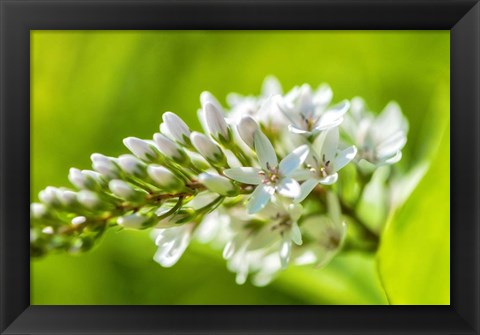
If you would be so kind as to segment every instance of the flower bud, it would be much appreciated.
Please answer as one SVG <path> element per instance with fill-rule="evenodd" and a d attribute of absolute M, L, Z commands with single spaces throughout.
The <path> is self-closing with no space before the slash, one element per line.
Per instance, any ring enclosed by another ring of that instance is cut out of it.
<path fill-rule="evenodd" d="M 186 123 L 178 116 L 171 112 L 167 112 L 163 114 L 162 119 L 164 123 L 164 129 L 168 134 L 165 135 L 170 135 L 173 139 L 183 145 L 189 145 L 190 130 Z M 162 126 L 160 130 L 162 131 Z"/>
<path fill-rule="evenodd" d="M 200 96 L 200 101 L 203 109 L 207 103 L 209 103 L 215 106 L 219 111 L 223 111 L 223 109 L 221 105 L 217 99 L 209 92 L 207 91 L 203 91 Z"/>
<path fill-rule="evenodd" d="M 86 190 L 81 190 L 78 194 L 78 199 L 79 203 L 89 209 L 93 209 L 97 208 L 100 204 L 100 200 L 97 194 L 94 192 Z"/>
<path fill-rule="evenodd" d="M 128 137 L 123 140 L 124 145 L 136 156 L 141 159 L 145 161 L 155 161 L 158 157 L 157 153 L 152 145 L 146 141 L 135 137 Z"/>
<path fill-rule="evenodd" d="M 166 168 L 162 166 L 156 165 L 149 165 L 147 169 L 148 175 L 150 176 L 157 186 L 167 191 L 174 191 L 183 190 L 184 184 L 176 175 Z"/>
<path fill-rule="evenodd" d="M 144 198 L 143 194 L 140 192 L 134 189 L 131 185 L 126 182 L 122 180 L 120 180 L 114 179 L 109 182 L 109 188 L 113 194 L 121 198 L 132 201 L 138 201 Z"/>
<path fill-rule="evenodd" d="M 137 177 L 142 178 L 146 176 L 146 165 L 136 157 L 135 156 L 126 154 L 127 155 L 121 155 L 118 159 L 118 163 L 123 171 L 127 173 Z"/>
<path fill-rule="evenodd" d="M 59 204 L 59 201 L 57 197 L 57 189 L 53 187 L 49 186 L 50 187 L 47 187 L 39 193 L 39 199 L 44 203 L 48 205 L 54 206 Z"/>
<path fill-rule="evenodd" d="M 219 146 L 209 138 L 203 134 L 194 131 L 191 135 L 191 140 L 192 144 L 199 153 L 208 161 L 215 165 L 220 166 L 226 166 L 226 158 L 223 152 Z"/>
<path fill-rule="evenodd" d="M 204 185 L 211 191 L 220 194 L 220 195 L 231 196 L 237 195 L 238 188 L 231 182 L 231 180 L 222 176 L 208 173 L 203 173 L 198 176 L 198 180 Z"/>
<path fill-rule="evenodd" d="M 214 138 L 224 144 L 230 142 L 232 138 L 227 124 L 225 120 L 224 116 L 221 110 L 211 103 L 207 102 L 204 107 L 205 122 L 209 132 L 212 136 Z"/>
<path fill-rule="evenodd" d="M 93 169 L 108 178 L 118 178 L 120 170 L 119 169 L 117 165 L 112 158 L 103 155 L 101 154 L 95 153 L 91 155 L 92 165 Z"/>
<path fill-rule="evenodd" d="M 148 220 L 148 218 L 139 214 L 135 213 L 136 214 L 133 214 L 121 217 L 118 218 L 117 223 L 125 228 L 136 229 L 141 229 L 145 227 L 144 225 Z"/>
<path fill-rule="evenodd" d="M 101 181 L 101 175 L 93 171 L 85 170 L 81 171 L 81 170 L 74 168 L 70 168 L 68 178 L 73 185 L 79 189 L 94 189 Z"/>
<path fill-rule="evenodd" d="M 62 189 L 64 190 L 58 190 L 57 193 L 57 197 L 60 202 L 63 206 L 71 206 L 75 204 L 77 200 L 77 196 L 75 192 L 68 190 Z"/>
<path fill-rule="evenodd" d="M 113 194 L 122 198 L 127 199 L 134 195 L 135 192 L 131 186 L 127 183 L 121 180 L 114 179 L 109 182 L 109 188 Z"/>
<path fill-rule="evenodd" d="M 45 205 L 41 203 L 32 203 L 30 207 L 30 211 L 31 215 L 32 218 L 37 219 L 44 217 L 47 213 L 47 209 Z"/>
<path fill-rule="evenodd" d="M 160 133 L 154 133 L 154 140 L 160 152 L 166 157 L 174 160 L 178 163 L 183 163 L 187 161 L 188 157 L 183 149 L 182 149 L 174 142 L 162 134 Z"/>
<path fill-rule="evenodd" d="M 250 148 L 254 149 L 254 136 L 255 132 L 259 129 L 258 123 L 255 120 L 255 119 L 250 116 L 244 116 L 240 121 L 238 125 L 237 126 L 238 133 L 241 138 Z"/>
<path fill-rule="evenodd" d="M 53 227 L 49 226 L 46 226 L 48 227 L 44 227 L 42 230 L 42 233 L 46 234 L 51 235 L 54 233 Z"/>
<path fill-rule="evenodd" d="M 78 225 L 82 224 L 86 222 L 86 217 L 82 216 L 78 216 L 74 218 L 71 221 L 72 224 L 74 225 Z"/>

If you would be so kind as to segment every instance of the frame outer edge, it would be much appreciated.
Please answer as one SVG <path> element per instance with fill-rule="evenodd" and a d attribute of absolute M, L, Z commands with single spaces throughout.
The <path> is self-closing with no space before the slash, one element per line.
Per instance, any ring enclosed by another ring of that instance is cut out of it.
<path fill-rule="evenodd" d="M 451 163 L 451 191 L 459 196 L 451 198 L 452 204 L 451 222 L 462 226 L 451 230 L 451 243 L 464 246 L 462 254 L 453 256 L 454 248 L 451 252 L 451 259 L 461 258 L 465 260 L 464 264 L 453 263 L 451 270 L 451 303 L 457 313 L 472 327 L 476 335 L 479 331 L 480 281 L 480 219 L 480 75 L 480 3 L 478 2 L 451 30 L 451 110 L 456 111 L 457 117 L 451 119 L 452 138 Z M 461 82 L 469 89 L 461 90 L 454 85 Z M 459 275 L 468 272 L 472 273 L 471 277 Z M 456 68 L 456 64 L 467 64 L 469 65 Z M 464 287 L 469 287 L 472 291 L 467 291 Z M 470 219 L 474 222 L 467 223 Z M 461 48 L 463 53 L 458 52 Z"/>

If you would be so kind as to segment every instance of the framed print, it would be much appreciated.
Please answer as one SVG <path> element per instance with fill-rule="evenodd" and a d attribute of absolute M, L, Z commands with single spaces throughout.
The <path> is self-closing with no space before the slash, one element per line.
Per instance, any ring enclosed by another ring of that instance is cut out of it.
<path fill-rule="evenodd" d="M 194 1 L 7 1 L 1 1 L 1 231 L 1 334 L 42 333 L 403 333 L 478 334 L 478 195 L 479 57 L 480 7 L 476 1 L 383 2 Z"/>

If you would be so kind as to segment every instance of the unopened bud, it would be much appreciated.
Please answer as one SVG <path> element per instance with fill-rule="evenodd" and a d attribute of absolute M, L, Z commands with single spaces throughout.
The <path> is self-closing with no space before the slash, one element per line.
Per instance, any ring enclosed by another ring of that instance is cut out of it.
<path fill-rule="evenodd" d="M 30 209 L 31 217 L 37 219 L 44 217 L 47 213 L 47 209 L 45 205 L 41 203 L 32 203 L 30 207 Z"/>
<path fill-rule="evenodd" d="M 184 183 L 176 175 L 166 168 L 162 166 L 156 165 L 149 165 L 147 169 L 148 174 L 153 181 L 154 181 L 156 185 L 163 189 L 167 191 L 176 191 L 184 189 Z"/>
<path fill-rule="evenodd" d="M 171 135 L 172 139 L 184 145 L 189 145 L 190 130 L 186 123 L 178 116 L 171 112 L 165 112 L 162 117 L 164 127 L 163 131 L 168 133 L 164 135 Z M 162 131 L 162 126 L 160 130 Z"/>
<path fill-rule="evenodd" d="M 199 153 L 208 161 L 215 165 L 219 166 L 225 166 L 226 162 L 226 158 L 220 147 L 208 137 L 201 133 L 193 132 L 191 135 L 191 140 L 192 144 Z"/>
<path fill-rule="evenodd" d="M 147 217 L 141 215 L 134 213 L 136 214 L 126 215 L 128 216 L 119 217 L 117 221 L 118 224 L 125 228 L 134 229 L 138 229 L 145 228 L 144 224 L 147 223 L 148 219 Z"/>
<path fill-rule="evenodd" d="M 94 192 L 86 190 L 82 190 L 78 192 L 78 202 L 84 206 L 89 209 L 93 209 L 97 208 L 100 204 L 100 200 L 97 194 Z"/>
<path fill-rule="evenodd" d="M 229 143 L 232 138 L 227 124 L 224 116 L 223 112 L 214 105 L 208 102 L 204 107 L 204 112 L 205 122 L 208 129 L 213 138 L 224 144 Z"/>
<path fill-rule="evenodd" d="M 154 140 L 160 152 L 166 157 L 174 160 L 178 163 L 183 163 L 187 161 L 188 157 L 183 149 L 182 149 L 174 142 L 162 134 L 157 132 L 154 136 Z"/>
<path fill-rule="evenodd" d="M 200 182 L 204 185 L 211 191 L 220 194 L 220 195 L 231 196 L 237 195 L 238 188 L 233 184 L 231 180 L 222 176 L 208 173 L 201 173 L 198 178 Z"/>
<path fill-rule="evenodd" d="M 258 123 L 250 116 L 244 116 L 240 121 L 237 127 L 238 133 L 241 138 L 249 147 L 253 149 L 254 147 L 254 136 L 255 132 L 259 129 Z"/>
<path fill-rule="evenodd" d="M 155 161 L 158 157 L 157 153 L 153 145 L 144 140 L 134 137 L 128 137 L 123 140 L 124 145 L 136 156 L 141 159 L 145 161 Z"/>
<path fill-rule="evenodd" d="M 140 160 L 136 157 L 135 156 L 126 154 L 127 155 L 121 155 L 118 159 L 118 163 L 123 171 L 127 173 L 137 177 L 142 178 L 146 176 L 146 165 Z"/>

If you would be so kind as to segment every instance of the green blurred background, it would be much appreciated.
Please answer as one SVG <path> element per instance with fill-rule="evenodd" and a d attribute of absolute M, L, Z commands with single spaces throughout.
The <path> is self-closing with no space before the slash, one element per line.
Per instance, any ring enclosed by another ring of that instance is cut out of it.
<path fill-rule="evenodd" d="M 90 168 L 89 155 L 96 151 L 113 157 L 126 152 L 121 140 L 129 135 L 149 139 L 158 129 L 162 113 L 170 110 L 182 116 L 194 128 L 200 128 L 196 116 L 200 92 L 208 89 L 223 102 L 227 93 L 257 94 L 265 76 L 271 74 L 279 78 L 285 89 L 307 82 L 314 86 L 326 81 L 333 87 L 335 101 L 360 95 L 374 111 L 379 111 L 392 99 L 398 101 L 410 122 L 409 138 L 400 167 L 404 172 L 419 171 L 429 163 L 427 172 L 405 204 L 389 218 L 378 254 L 342 252 L 325 269 L 290 268 L 266 288 L 235 284 L 234 275 L 227 270 L 220 251 L 194 243 L 174 268 L 163 269 L 152 260 L 155 248 L 147 232 L 109 231 L 95 250 L 76 256 L 58 254 L 31 261 L 31 304 L 409 304 L 449 304 L 449 46 L 449 31 L 274 31 L 31 31 L 31 201 L 37 200 L 37 194 L 44 186 L 68 186 L 67 174 L 70 167 Z M 413 172 L 406 179 L 416 179 Z"/>

